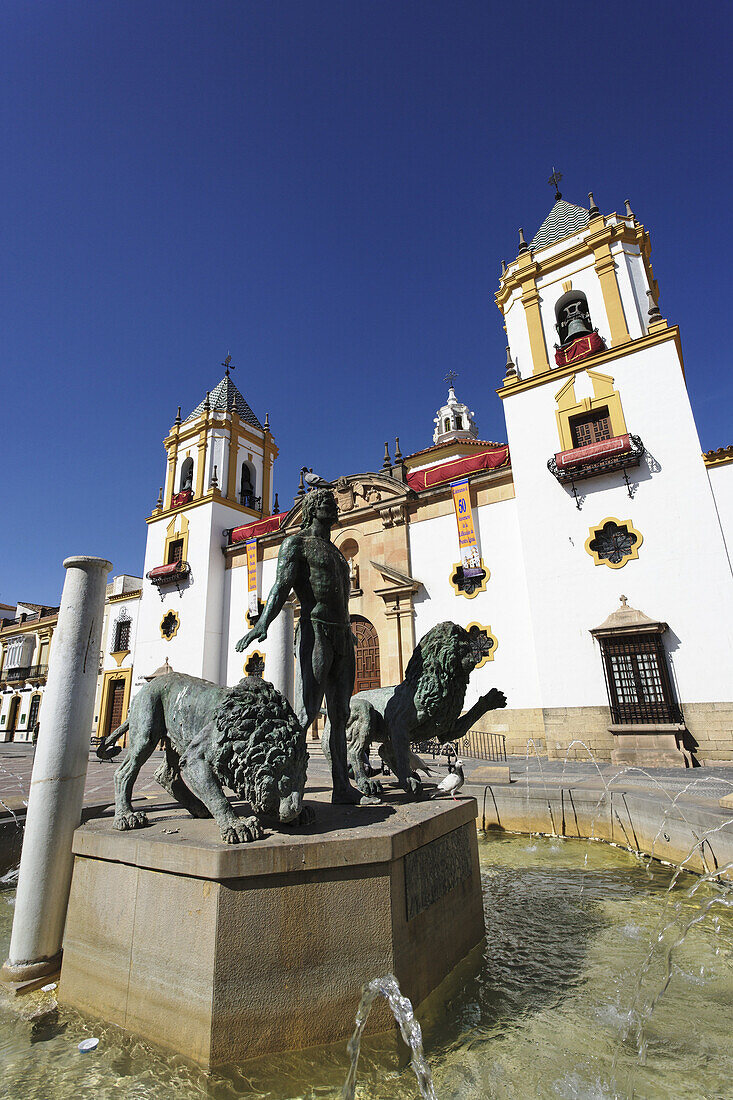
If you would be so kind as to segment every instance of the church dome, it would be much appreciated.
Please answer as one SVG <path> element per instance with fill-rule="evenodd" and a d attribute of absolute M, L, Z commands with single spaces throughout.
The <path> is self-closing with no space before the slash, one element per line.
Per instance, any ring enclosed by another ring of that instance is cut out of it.
<path fill-rule="evenodd" d="M 457 399 L 454 388 L 455 372 L 450 371 L 445 379 L 449 386 L 448 396 L 445 404 L 438 409 L 434 422 L 435 426 L 433 438 L 434 445 L 460 440 L 472 440 L 477 438 L 478 433 L 474 418 L 474 413 L 468 406 Z"/>

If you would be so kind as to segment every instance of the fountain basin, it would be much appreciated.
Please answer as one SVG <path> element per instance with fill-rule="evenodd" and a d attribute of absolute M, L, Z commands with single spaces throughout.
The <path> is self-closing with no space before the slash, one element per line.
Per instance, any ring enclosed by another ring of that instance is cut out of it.
<path fill-rule="evenodd" d="M 353 1029 L 354 991 L 377 973 L 395 972 L 404 993 L 417 1007 L 484 936 L 476 825 L 477 805 L 473 797 L 449 802 L 407 803 L 396 797 L 378 807 L 332 807 L 325 792 L 315 802 L 316 824 L 247 845 L 223 845 L 214 821 L 192 819 L 178 808 L 150 810 L 149 827 L 124 834 L 113 829 L 111 815 L 88 822 L 75 832 L 73 877 L 65 936 L 59 1002 L 121 1026 L 132 1033 L 209 1067 L 273 1052 L 299 1049 L 346 1039 Z M 386 1005 L 379 1005 L 369 1019 L 369 1032 L 383 1031 L 395 1026 Z"/>

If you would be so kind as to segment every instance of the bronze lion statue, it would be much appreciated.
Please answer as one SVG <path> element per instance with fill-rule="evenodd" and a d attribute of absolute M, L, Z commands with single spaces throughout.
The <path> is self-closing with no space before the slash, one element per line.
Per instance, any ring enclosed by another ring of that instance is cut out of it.
<path fill-rule="evenodd" d="M 482 697 L 460 718 L 470 674 L 476 665 L 467 630 L 449 620 L 432 627 L 417 645 L 408 664 L 404 681 L 398 686 L 373 689 L 361 692 L 352 697 L 346 733 L 348 762 L 357 786 L 365 795 L 381 794 L 381 782 L 368 776 L 365 766 L 372 743 L 379 743 L 382 758 L 394 772 L 402 788 L 409 794 L 419 798 L 422 782 L 410 766 L 410 743 L 436 739 L 442 743 L 458 739 L 466 734 L 477 720 L 490 710 L 506 707 L 506 696 L 495 688 Z M 328 755 L 328 726 L 322 740 L 324 754 Z"/>
<path fill-rule="evenodd" d="M 185 674 L 169 673 L 149 681 L 132 700 L 127 721 L 100 741 L 96 755 L 101 759 L 111 759 L 121 750 L 113 744 L 129 729 L 129 754 L 115 774 L 115 827 L 123 831 L 146 825 L 146 814 L 134 811 L 130 802 L 133 788 L 140 769 L 161 740 L 164 744 L 165 760 L 155 774 L 156 781 L 194 817 L 214 817 L 225 843 L 255 841 L 264 835 L 259 817 L 269 818 L 280 824 L 305 824 L 313 819 L 312 809 L 302 806 L 308 758 L 305 733 L 286 699 L 268 681 L 248 677 L 229 689 Z M 251 806 L 254 816 L 238 818 L 222 790 L 226 786 Z"/>

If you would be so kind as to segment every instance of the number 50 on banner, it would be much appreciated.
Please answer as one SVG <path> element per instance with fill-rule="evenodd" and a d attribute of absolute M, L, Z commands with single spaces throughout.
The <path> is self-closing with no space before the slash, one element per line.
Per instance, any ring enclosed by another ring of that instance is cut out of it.
<path fill-rule="evenodd" d="M 464 575 L 470 576 L 481 571 L 481 563 L 475 530 L 471 504 L 468 479 L 451 483 L 451 487 L 457 522 L 460 557 L 464 571 Z"/>

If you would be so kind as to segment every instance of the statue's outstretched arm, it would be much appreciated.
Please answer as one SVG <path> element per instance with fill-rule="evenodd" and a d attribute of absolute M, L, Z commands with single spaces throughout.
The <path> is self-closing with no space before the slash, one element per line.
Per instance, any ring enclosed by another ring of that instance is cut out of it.
<path fill-rule="evenodd" d="M 241 653 L 254 641 L 265 640 L 269 626 L 281 611 L 294 586 L 297 577 L 298 557 L 298 544 L 292 536 L 284 541 L 279 552 L 276 577 L 261 616 L 255 626 L 242 638 L 236 644 L 236 650 Z"/>

